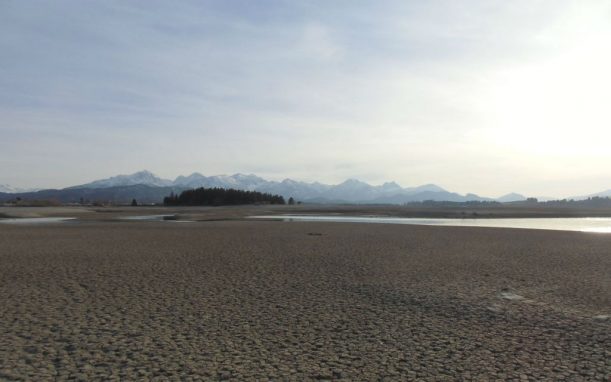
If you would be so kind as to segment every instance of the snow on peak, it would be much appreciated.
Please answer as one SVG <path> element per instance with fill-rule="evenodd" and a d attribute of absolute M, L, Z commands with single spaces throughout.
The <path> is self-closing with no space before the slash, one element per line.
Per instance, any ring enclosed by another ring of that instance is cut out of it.
<path fill-rule="evenodd" d="M 0 193 L 15 193 L 34 192 L 39 190 L 41 189 L 35 188 L 36 189 L 30 188 L 25 188 L 13 187 L 7 184 L 0 184 Z"/>
<path fill-rule="evenodd" d="M 148 170 L 144 170 L 128 175 L 119 175 L 104 179 L 99 180 L 79 186 L 81 188 L 104 188 L 125 186 L 138 185 L 144 185 L 160 187 L 167 186 L 171 186 L 173 182 L 169 180 L 163 179 L 156 176 Z"/>
<path fill-rule="evenodd" d="M 14 188 L 7 184 L 0 184 L 0 192 L 5 193 L 12 193 L 16 192 Z"/>

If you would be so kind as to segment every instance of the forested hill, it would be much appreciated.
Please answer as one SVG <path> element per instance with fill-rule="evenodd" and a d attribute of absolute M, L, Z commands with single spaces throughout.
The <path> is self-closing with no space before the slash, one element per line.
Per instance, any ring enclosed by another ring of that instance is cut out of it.
<path fill-rule="evenodd" d="M 178 195 L 172 194 L 164 199 L 164 205 L 171 206 L 194 206 L 203 205 L 210 206 L 233 205 L 258 204 L 285 204 L 285 200 L 282 196 L 254 191 L 246 191 L 233 189 L 215 188 L 196 188 L 198 189 L 187 190 L 182 192 Z"/>

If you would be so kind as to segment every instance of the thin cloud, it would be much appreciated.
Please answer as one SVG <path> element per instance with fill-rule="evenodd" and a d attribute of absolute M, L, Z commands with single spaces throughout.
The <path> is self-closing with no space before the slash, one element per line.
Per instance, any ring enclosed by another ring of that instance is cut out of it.
<path fill-rule="evenodd" d="M 207 174 L 253 171 L 277 179 L 287 177 L 336 183 L 358 175 L 371 182 L 396 181 L 406 186 L 435 182 L 455 191 L 494 195 L 515 191 L 526 193 L 583 194 L 611 187 L 604 174 L 611 162 L 611 154 L 602 147 L 611 138 L 605 130 L 611 120 L 602 100 L 608 99 L 610 54 L 605 44 L 611 32 L 611 5 L 605 1 L 459 1 L 318 2 L 265 1 L 261 2 L 150 2 L 145 5 L 115 1 L 33 3 L 11 2 L 0 4 L 0 173 L 0 181 L 18 186 L 65 186 L 105 176 L 147 168 L 167 178 L 196 171 Z M 563 186 L 551 191 L 550 184 Z"/>

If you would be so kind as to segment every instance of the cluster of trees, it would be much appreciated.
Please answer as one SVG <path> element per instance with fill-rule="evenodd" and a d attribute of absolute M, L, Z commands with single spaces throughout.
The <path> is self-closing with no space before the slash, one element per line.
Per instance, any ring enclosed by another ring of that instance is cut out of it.
<path fill-rule="evenodd" d="M 547 206 L 560 207 L 583 207 L 590 208 L 607 207 L 611 207 L 611 198 L 607 197 L 592 197 L 582 200 L 566 200 L 568 199 L 548 201 L 541 203 Z"/>
<path fill-rule="evenodd" d="M 535 205 L 538 207 L 557 207 L 588 208 L 611 207 L 611 198 L 607 197 L 592 197 L 582 200 L 565 199 L 561 200 L 540 201 L 536 198 L 529 198 L 522 201 L 507 203 L 512 206 L 531 206 Z M 459 202 L 426 200 L 421 202 L 412 202 L 402 204 L 408 207 L 498 207 L 508 204 L 495 201 L 475 201 Z"/>
<path fill-rule="evenodd" d="M 21 197 L 17 197 L 14 199 L 7 200 L 3 202 L 0 202 L 0 206 L 3 205 L 9 206 L 32 207 L 42 207 L 59 206 L 62 204 L 58 200 L 52 199 L 22 199 Z"/>
<path fill-rule="evenodd" d="M 281 195 L 275 195 L 253 191 L 245 191 L 233 189 L 213 188 L 196 188 L 198 189 L 186 190 L 177 195 L 173 193 L 171 195 L 164 198 L 164 205 L 171 206 L 176 206 L 185 205 L 190 206 L 203 205 L 210 206 L 233 205 L 256 204 L 287 204 Z"/>

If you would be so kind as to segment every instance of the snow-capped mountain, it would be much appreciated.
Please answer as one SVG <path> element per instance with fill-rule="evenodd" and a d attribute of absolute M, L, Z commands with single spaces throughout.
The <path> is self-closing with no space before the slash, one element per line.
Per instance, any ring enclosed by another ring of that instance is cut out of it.
<path fill-rule="evenodd" d="M 158 187 L 172 186 L 173 182 L 170 180 L 163 179 L 156 176 L 147 170 L 143 170 L 130 175 L 119 175 L 104 179 L 93 181 L 93 182 L 69 188 L 105 188 L 138 185 L 144 185 Z"/>
<path fill-rule="evenodd" d="M 503 203 L 510 202 L 523 201 L 527 199 L 524 195 L 516 193 L 510 193 L 497 198 L 496 200 Z"/>
<path fill-rule="evenodd" d="M 591 197 L 611 197 L 611 189 L 602 192 L 596 193 L 598 194 L 591 195 Z"/>
<path fill-rule="evenodd" d="M 0 192 L 4 192 L 9 193 L 17 192 L 19 191 L 15 191 L 15 189 L 7 184 L 0 184 Z"/>
<path fill-rule="evenodd" d="M 611 197 L 611 189 L 604 191 L 588 195 L 580 196 L 576 196 L 568 198 L 568 199 L 579 200 L 584 200 L 589 198 L 600 197 L 604 198 L 607 197 Z"/>
<path fill-rule="evenodd" d="M 219 175 L 207 177 L 199 173 L 194 173 L 188 176 L 178 176 L 171 185 L 176 186 L 194 188 L 201 187 L 205 187 L 209 188 L 213 187 L 228 188 L 237 188 L 245 190 L 255 190 L 260 186 L 268 182 L 264 179 L 251 174 L 250 175 L 236 174 L 230 176 L 224 175 Z"/>
<path fill-rule="evenodd" d="M 186 189 L 203 187 L 208 188 L 215 187 L 257 191 L 281 195 L 287 198 L 291 197 L 304 202 L 335 203 L 364 203 L 399 204 L 429 200 L 457 202 L 476 201 L 492 201 L 509 202 L 525 200 L 523 195 L 512 193 L 496 199 L 470 194 L 464 195 L 448 191 L 434 184 L 427 184 L 415 187 L 403 187 L 395 182 L 387 182 L 381 185 L 372 185 L 356 179 L 349 179 L 334 186 L 317 182 L 306 182 L 287 179 L 280 181 L 269 181 L 252 174 L 242 174 L 206 176 L 196 172 L 186 176 L 179 176 L 172 180 L 160 178 L 149 171 L 144 170 L 128 175 L 119 175 L 77 186 L 69 187 L 62 190 L 44 190 L 48 192 L 55 192 L 59 195 L 69 194 L 71 200 L 81 196 L 73 192 L 78 191 L 86 197 L 98 189 L 106 197 L 111 194 L 129 195 L 130 198 L 143 198 L 151 202 L 159 202 L 171 192 L 180 192 Z M 0 185 L 0 192 L 24 192 L 6 185 Z M 611 196 L 610 190 L 589 196 Z"/>
<path fill-rule="evenodd" d="M 258 191 L 282 195 L 288 195 L 300 200 L 311 200 L 324 197 L 323 196 L 326 192 L 334 186 L 325 185 L 317 182 L 311 183 L 304 182 L 287 179 L 282 180 L 284 181 L 278 182 L 272 181 L 262 185 L 259 187 Z"/>
<path fill-rule="evenodd" d="M 332 202 L 363 203 L 403 203 L 426 200 L 449 201 L 492 200 L 472 194 L 463 195 L 449 192 L 442 188 L 433 184 L 404 188 L 395 182 L 388 182 L 378 186 L 371 185 L 356 179 L 349 179 L 337 185 L 328 185 L 316 182 L 311 183 L 286 179 L 282 181 L 269 181 L 252 174 L 247 175 L 242 174 L 206 176 L 196 172 L 186 176 L 178 176 L 174 181 L 160 178 L 148 171 L 144 170 L 130 175 L 120 175 L 69 188 L 98 189 L 139 185 L 154 187 L 172 187 L 177 190 L 202 187 L 210 188 L 214 187 L 258 191 L 281 195 L 287 198 L 291 197 L 303 201 Z"/>
<path fill-rule="evenodd" d="M 428 184 L 424 185 L 415 187 L 407 188 L 405 190 L 410 193 L 413 194 L 424 192 L 449 192 L 444 189 L 434 184 Z M 397 184 L 393 182 L 394 184 L 398 186 Z"/>
<path fill-rule="evenodd" d="M 14 193 L 33 192 L 38 190 L 40 189 L 21 188 L 17 187 L 13 187 L 7 184 L 0 184 L 0 192 L 3 193 Z"/>
<path fill-rule="evenodd" d="M 11 193 L 15 192 L 13 187 L 12 187 L 7 184 L 0 184 L 0 192 L 7 193 Z"/>
<path fill-rule="evenodd" d="M 200 187 L 200 185 L 206 182 L 208 178 L 199 173 L 194 173 L 188 176 L 184 176 L 180 175 L 175 179 L 174 184 L 187 187 Z"/>

